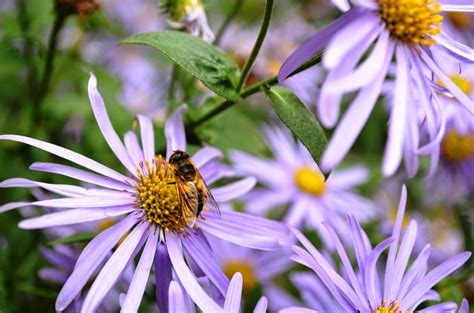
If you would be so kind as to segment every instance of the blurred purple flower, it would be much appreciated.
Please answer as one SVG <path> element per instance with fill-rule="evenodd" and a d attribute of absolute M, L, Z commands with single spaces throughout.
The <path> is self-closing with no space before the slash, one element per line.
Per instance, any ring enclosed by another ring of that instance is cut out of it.
<path fill-rule="evenodd" d="M 305 249 L 297 246 L 293 246 L 295 254 L 292 258 L 297 262 L 310 268 L 316 273 L 338 303 L 340 310 L 351 312 L 400 312 L 413 311 L 422 303 L 426 301 L 439 301 L 440 297 L 431 287 L 463 265 L 470 258 L 471 252 L 465 252 L 449 259 L 427 273 L 428 266 L 427 262 L 430 254 L 430 244 L 426 246 L 413 261 L 409 267 L 408 265 L 417 233 L 417 224 L 412 220 L 401 238 L 406 199 L 406 187 L 402 192 L 396 220 L 391 237 L 386 239 L 373 248 L 370 243 L 366 234 L 353 216 L 348 215 L 348 222 L 359 271 L 357 272 L 352 266 L 348 256 L 336 232 L 330 225 L 325 223 L 328 233 L 334 241 L 343 269 L 343 277 L 337 271 L 326 259 L 297 229 L 293 231 Z M 448 302 L 430 306 L 416 312 L 439 312 L 454 311 L 457 307 L 456 303 Z M 384 273 L 378 273 L 377 263 L 383 251 L 389 247 Z"/>
<path fill-rule="evenodd" d="M 261 159 L 245 153 L 236 151 L 232 152 L 230 156 L 235 165 L 236 174 L 255 176 L 263 188 L 254 190 L 245 197 L 247 208 L 250 212 L 260 215 L 264 215 L 277 206 L 291 204 L 284 220 L 290 225 L 300 228 L 304 226 L 317 230 L 327 247 L 332 247 L 333 240 L 324 232 L 321 221 L 329 222 L 342 231 L 346 228 L 343 222 L 345 214 L 352 212 L 361 220 L 366 221 L 378 212 L 369 200 L 356 194 L 353 190 L 356 186 L 366 182 L 368 178 L 368 170 L 363 167 L 354 167 L 333 171 L 326 180 L 307 150 L 301 143 L 295 141 L 289 132 L 278 127 L 267 126 L 263 129 L 265 136 L 275 158 L 270 160 Z"/>
<path fill-rule="evenodd" d="M 243 291 L 244 295 L 249 295 L 259 284 L 262 288 L 263 292 L 270 299 L 269 304 L 272 311 L 277 311 L 282 308 L 287 306 L 286 302 L 282 301 L 281 297 L 285 297 L 285 292 L 275 285 L 275 279 L 290 269 L 292 263 L 289 257 L 291 250 L 282 248 L 281 250 L 267 252 L 259 251 L 236 245 L 219 239 L 209 235 L 208 240 L 218 263 L 228 277 L 239 271 L 243 277 Z"/>
<path fill-rule="evenodd" d="M 235 273 L 233 276 L 228 289 L 223 306 L 216 304 L 219 308 L 211 312 L 220 313 L 241 313 L 241 300 L 243 284 L 243 279 L 241 273 Z M 187 306 L 188 302 L 186 299 L 186 295 L 183 291 L 179 282 L 171 281 L 169 289 L 169 302 L 170 304 L 169 313 L 173 313 L 177 312 L 182 313 L 195 313 L 194 307 Z M 257 303 L 253 311 L 255 313 L 264 313 L 267 309 L 267 301 L 266 297 L 262 296 Z"/>
<path fill-rule="evenodd" d="M 442 18 L 439 11 L 471 11 L 474 6 L 467 1 L 456 4 L 452 1 L 443 1 L 439 4 L 432 1 L 413 1 L 370 0 L 366 1 L 334 1 L 344 12 L 342 16 L 311 38 L 293 53 L 284 63 L 278 76 L 281 82 L 305 62 L 325 47 L 323 57 L 323 65 L 330 71 L 322 87 L 318 103 L 319 118 L 325 127 L 332 127 L 336 126 L 343 94 L 359 90 L 335 131 L 327 148 L 323 155 L 321 165 L 323 171 L 327 172 L 339 164 L 348 152 L 367 121 L 380 94 L 391 60 L 396 56 L 395 85 L 395 102 L 390 113 L 388 136 L 382 170 L 384 175 L 391 176 L 398 168 L 403 155 L 405 141 L 411 139 L 415 141 L 419 135 L 416 106 L 408 105 L 411 98 L 418 94 L 422 105 L 425 124 L 429 130 L 430 141 L 435 141 L 443 130 L 443 119 L 439 111 L 439 99 L 437 92 L 441 89 L 452 94 L 472 115 L 474 102 L 447 76 L 433 58 L 432 53 L 435 48 L 446 52 L 447 57 L 463 63 L 474 63 L 474 49 L 455 41 L 444 32 L 441 26 Z M 443 87 L 431 81 L 434 75 L 443 83 Z M 361 59 L 373 44 L 374 47 L 366 59 Z"/>
<path fill-rule="evenodd" d="M 81 312 L 91 312 L 97 308 L 143 246 L 143 251 L 122 306 L 124 310 L 135 311 L 139 306 L 154 259 L 157 288 L 157 302 L 162 311 L 166 311 L 168 286 L 173 270 L 195 303 L 204 311 L 216 309 L 216 305 L 198 284 L 194 275 L 186 263 L 183 255 L 186 250 L 187 259 L 198 265 L 201 274 L 207 276 L 219 293 L 226 294 L 229 282 L 213 258 L 203 231 L 236 244 L 258 249 L 269 250 L 277 249 L 280 243 L 285 243 L 289 237 L 286 226 L 276 222 L 250 216 L 242 213 L 222 212 L 221 218 L 205 210 L 195 224 L 199 229 L 190 227 L 183 221 L 181 209 L 175 209 L 179 202 L 175 189 L 169 188 L 167 183 L 174 180 L 174 175 L 160 156 L 155 157 L 155 145 L 153 125 L 150 119 L 144 116 L 138 116 L 142 146 L 134 132 L 126 132 L 123 143 L 115 131 L 107 114 L 104 102 L 98 91 L 95 75 L 91 75 L 89 82 L 89 95 L 93 111 L 102 134 L 113 152 L 128 171 L 128 177 L 93 160 L 65 148 L 28 137 L 13 135 L 0 135 L 0 140 L 10 140 L 25 143 L 66 159 L 96 173 L 64 165 L 51 163 L 34 163 L 30 168 L 38 171 L 54 173 L 76 179 L 83 182 L 94 184 L 98 188 L 86 188 L 73 185 L 44 183 L 22 178 L 9 179 L 1 183 L 0 187 L 39 187 L 65 197 L 31 202 L 19 202 L 6 204 L 0 207 L 0 212 L 27 206 L 59 208 L 64 210 L 24 220 L 18 225 L 25 230 L 75 224 L 125 215 L 123 219 L 99 234 L 86 246 L 77 260 L 73 271 L 59 294 L 56 304 L 57 311 L 65 310 L 78 295 L 96 270 L 100 270 L 84 300 Z M 167 140 L 167 159 L 174 150 L 186 150 L 186 141 L 182 117 L 185 107 L 181 106 L 170 116 L 165 126 L 165 136 Z M 215 148 L 205 147 L 194 154 L 192 158 L 206 183 L 211 184 L 222 177 L 222 173 L 214 169 L 223 154 Z M 246 178 L 212 190 L 216 201 L 228 201 L 247 193 L 255 184 L 255 178 Z M 142 203 L 156 203 L 156 214 Z M 126 237 L 111 255 L 111 251 L 125 234 Z M 150 180 L 159 181 L 158 185 L 150 185 Z"/>

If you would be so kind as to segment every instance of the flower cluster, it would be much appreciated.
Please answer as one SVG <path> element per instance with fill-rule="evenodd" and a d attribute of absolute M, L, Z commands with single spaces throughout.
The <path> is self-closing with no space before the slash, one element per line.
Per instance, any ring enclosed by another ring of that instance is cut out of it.
<path fill-rule="evenodd" d="M 0 119 L 1 172 L 0 183 L 0 312 L 40 310 L 63 312 L 233 312 L 359 312 L 370 313 L 453 312 L 468 313 L 474 294 L 473 270 L 474 132 L 474 2 L 466 0 L 389 0 L 275 1 L 129 0 L 123 1 L 51 0 L 51 7 L 28 0 L 0 4 L 0 56 L 0 101 L 6 104 Z M 86 87 L 83 68 L 90 73 Z"/>

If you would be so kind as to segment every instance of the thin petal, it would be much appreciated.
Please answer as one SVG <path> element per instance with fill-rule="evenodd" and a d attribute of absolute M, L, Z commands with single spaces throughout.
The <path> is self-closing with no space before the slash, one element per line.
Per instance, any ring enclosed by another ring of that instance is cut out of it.
<path fill-rule="evenodd" d="M 30 188 L 39 187 L 63 196 L 75 197 L 83 195 L 87 195 L 87 189 L 77 186 L 73 185 L 57 184 L 52 184 L 40 182 L 22 178 L 12 178 L 4 181 L 0 183 L 0 188 L 12 188 L 17 187 Z"/>
<path fill-rule="evenodd" d="M 327 92 L 332 93 L 336 92 L 340 93 L 353 91 L 365 86 L 372 82 L 378 75 L 379 70 L 384 67 L 385 58 L 389 44 L 389 32 L 384 31 L 380 36 L 373 50 L 366 60 L 362 63 L 353 71 L 347 75 L 342 76 L 333 80 L 326 85 Z"/>
<path fill-rule="evenodd" d="M 186 141 L 184 125 L 183 120 L 183 114 L 186 109 L 186 105 L 182 105 L 176 109 L 166 122 L 164 127 L 165 135 L 167 142 L 167 160 L 171 156 L 172 152 L 176 150 L 180 150 L 184 151 L 186 147 Z"/>
<path fill-rule="evenodd" d="M 409 82 L 410 84 L 408 58 L 402 45 L 398 45 L 396 49 L 397 67 L 395 91 L 395 101 L 390 116 L 388 136 L 386 147 L 383 160 L 382 171 L 385 176 L 392 176 L 397 169 L 402 159 L 407 117 L 408 95 Z"/>
<path fill-rule="evenodd" d="M 121 190 L 134 191 L 134 188 L 130 185 L 124 182 L 119 181 L 106 177 L 98 175 L 82 170 L 72 167 L 60 164 L 50 163 L 35 162 L 28 168 L 32 170 L 45 172 L 49 173 L 53 173 L 80 180 L 80 181 L 89 183 L 104 187 L 113 189 L 117 190 Z"/>
<path fill-rule="evenodd" d="M 133 206 L 128 205 L 124 206 L 110 207 L 104 208 L 82 209 L 74 209 L 47 214 L 37 217 L 24 220 L 20 222 L 18 226 L 23 229 L 38 229 L 59 226 L 69 225 L 88 222 L 103 219 L 119 216 L 130 212 L 136 210 Z"/>
<path fill-rule="evenodd" d="M 210 161 L 215 159 L 219 159 L 223 158 L 223 154 L 220 150 L 213 147 L 204 147 L 196 152 L 192 157 L 192 159 L 195 165 L 199 168 L 200 168 Z"/>
<path fill-rule="evenodd" d="M 281 83 L 297 69 L 322 49 L 337 32 L 349 22 L 360 16 L 363 12 L 356 9 L 349 11 L 318 32 L 318 33 L 304 43 L 286 59 L 279 71 L 278 78 Z"/>
<path fill-rule="evenodd" d="M 380 18 L 372 13 L 367 11 L 361 16 L 348 23 L 335 34 L 326 47 L 323 57 L 323 63 L 326 68 L 332 69 L 338 66 L 342 60 L 358 43 L 371 37 L 371 33 L 382 31 L 383 27 L 380 22 Z M 357 32 L 353 31 L 357 28 Z"/>
<path fill-rule="evenodd" d="M 121 309 L 122 312 L 137 312 L 141 302 L 145 289 L 153 262 L 156 250 L 158 239 L 158 230 L 152 230 L 149 235 L 139 262 L 136 268 L 129 286 L 128 291 Z"/>
<path fill-rule="evenodd" d="M 106 110 L 104 102 L 97 88 L 97 81 L 95 76 L 91 73 L 88 86 L 89 99 L 98 125 L 107 143 L 118 159 L 127 169 L 131 174 L 137 175 L 136 171 L 136 167 L 131 160 L 128 153 L 113 127 Z"/>
<path fill-rule="evenodd" d="M 127 236 L 123 243 L 120 244 L 117 249 L 103 267 L 95 279 L 86 296 L 81 311 L 82 313 L 93 312 L 98 308 L 109 291 L 115 284 L 125 268 L 129 261 L 137 252 L 141 247 L 143 243 L 142 239 L 148 227 L 148 223 L 141 223 Z"/>
<path fill-rule="evenodd" d="M 64 311 L 78 295 L 89 279 L 111 250 L 129 229 L 134 226 L 137 221 L 136 215 L 131 214 L 120 222 L 106 229 L 89 242 L 82 252 L 77 261 L 74 270 L 64 285 L 60 292 L 56 301 L 56 311 Z"/>
<path fill-rule="evenodd" d="M 257 303 L 254 309 L 253 313 L 265 313 L 267 310 L 268 305 L 268 301 L 266 297 L 264 296 L 262 296 Z"/>
<path fill-rule="evenodd" d="M 228 184 L 222 187 L 212 188 L 212 194 L 217 202 L 226 202 L 237 198 L 249 192 L 256 184 L 256 179 L 252 177 L 250 177 Z"/>
<path fill-rule="evenodd" d="M 240 308 L 242 292 L 243 280 L 241 272 L 236 272 L 233 276 L 228 289 L 224 306 L 224 312 L 233 313 L 240 313 Z"/>
<path fill-rule="evenodd" d="M 145 159 L 136 134 L 131 131 L 129 131 L 125 133 L 124 140 L 125 147 L 127 150 L 131 159 L 136 166 L 139 167 L 139 165 L 143 163 Z"/>
<path fill-rule="evenodd" d="M 167 248 L 165 244 L 161 242 L 157 245 L 155 260 L 155 270 L 156 292 L 156 301 L 160 312 L 169 312 L 168 291 L 170 283 L 172 280 L 172 267 L 170 259 L 168 253 Z"/>
<path fill-rule="evenodd" d="M 435 285 L 441 280 L 453 272 L 461 266 L 470 258 L 471 254 L 470 252 L 463 252 L 447 260 L 428 273 L 417 285 L 413 287 L 412 291 L 400 302 L 401 307 L 406 308 L 410 307 L 417 302 L 417 300 L 421 297 Z"/>
<path fill-rule="evenodd" d="M 152 162 L 155 158 L 155 144 L 153 124 L 150 118 L 142 115 L 138 115 L 138 119 L 140 124 L 140 131 L 141 137 L 144 156 L 146 161 Z"/>
<path fill-rule="evenodd" d="M 220 267 L 217 263 L 212 251 L 204 240 L 206 239 L 202 237 L 205 235 L 201 232 L 196 235 L 192 235 L 182 238 L 182 242 L 186 250 L 202 271 L 217 288 L 221 293 L 223 295 L 225 295 L 228 289 L 229 285 L 229 280 L 222 271 Z"/>
<path fill-rule="evenodd" d="M 450 36 L 443 32 L 441 32 L 435 39 L 438 44 L 449 51 L 448 53 L 453 56 L 458 60 L 464 63 L 474 63 L 474 49 L 471 48 L 457 41 L 453 40 Z"/>
<path fill-rule="evenodd" d="M 85 167 L 91 170 L 119 181 L 122 182 L 132 182 L 129 178 L 97 162 L 84 156 L 72 151 L 56 145 L 24 136 L 14 135 L 0 135 L 0 140 L 10 140 L 24 143 L 35 147 L 48 152 Z"/>
<path fill-rule="evenodd" d="M 206 312 L 210 312 L 214 311 L 219 312 L 221 311 L 220 307 L 207 295 L 197 281 L 196 278 L 189 269 L 183 258 L 183 251 L 179 237 L 170 234 L 167 238 L 167 244 L 168 252 L 176 274 L 188 294 L 202 311 Z"/>
<path fill-rule="evenodd" d="M 373 83 L 361 89 L 354 101 L 352 102 L 335 131 L 322 157 L 321 167 L 324 172 L 328 172 L 338 164 L 344 157 L 352 146 L 363 127 L 366 123 L 380 93 L 382 86 L 392 55 L 392 48 L 389 48 L 386 56 L 385 67 L 380 71 L 379 76 Z"/>
<path fill-rule="evenodd" d="M 178 283 L 174 281 L 171 281 L 169 288 L 169 312 L 179 312 L 183 313 L 187 312 L 187 306 L 186 306 L 183 293 Z"/>
<path fill-rule="evenodd" d="M 382 253 L 394 240 L 394 238 L 387 238 L 376 246 L 367 258 L 366 262 L 366 266 L 364 276 L 364 283 L 369 302 L 371 307 L 374 308 L 378 306 L 381 302 L 380 295 L 379 297 L 380 291 L 376 291 L 376 263 L 378 259 Z"/>

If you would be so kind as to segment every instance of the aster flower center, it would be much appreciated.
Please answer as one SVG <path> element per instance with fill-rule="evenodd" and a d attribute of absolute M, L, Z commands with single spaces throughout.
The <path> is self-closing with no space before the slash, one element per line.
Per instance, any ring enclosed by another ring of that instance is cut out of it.
<path fill-rule="evenodd" d="M 373 312 L 376 313 L 400 313 L 402 312 L 400 306 L 400 304 L 396 301 L 392 301 L 387 307 L 387 304 L 385 300 L 381 303 L 383 304 L 377 308 L 378 309 Z"/>
<path fill-rule="evenodd" d="M 450 79 L 467 95 L 469 95 L 473 92 L 474 88 L 474 84 L 466 77 L 458 74 L 452 74 L 454 75 L 450 75 Z M 443 83 L 438 84 L 445 88 L 444 84 Z"/>
<path fill-rule="evenodd" d="M 223 268 L 224 273 L 228 278 L 232 278 L 232 276 L 237 272 L 241 272 L 243 279 L 243 292 L 246 293 L 250 292 L 257 284 L 258 280 L 255 274 L 253 266 L 247 262 L 238 260 L 240 261 L 230 261 L 225 264 Z"/>
<path fill-rule="evenodd" d="M 142 173 L 141 169 L 137 167 L 139 182 L 135 183 L 136 193 L 136 207 L 143 209 L 147 220 L 150 224 L 154 224 L 166 231 L 183 231 L 186 224 L 186 220 L 180 206 L 179 195 L 176 186 L 175 174 L 167 162 L 160 155 L 156 157 L 154 164 L 150 165 L 148 161 L 146 162 L 147 174 Z"/>
<path fill-rule="evenodd" d="M 294 178 L 296 186 L 302 191 L 309 194 L 317 197 L 322 195 L 326 189 L 326 185 L 324 176 L 320 173 L 311 168 L 307 167 L 303 167 L 299 169 L 294 173 Z"/>
<path fill-rule="evenodd" d="M 469 13 L 465 12 L 448 12 L 447 16 L 454 26 L 458 28 L 463 29 L 468 28 L 471 23 L 471 21 Z"/>
<path fill-rule="evenodd" d="M 441 25 L 444 17 L 439 14 L 440 10 L 440 5 L 434 0 L 378 0 L 379 8 L 379 13 L 391 35 L 395 38 L 405 43 L 414 44 L 420 44 L 429 46 L 434 44 L 435 40 L 431 37 L 441 32 Z"/>
<path fill-rule="evenodd" d="M 463 135 L 459 134 L 456 130 L 452 129 L 453 130 L 448 131 L 443 140 L 441 147 L 441 154 L 444 159 L 451 162 L 456 163 L 465 161 L 470 158 L 474 156 L 474 138 L 473 134 L 467 134 Z"/>

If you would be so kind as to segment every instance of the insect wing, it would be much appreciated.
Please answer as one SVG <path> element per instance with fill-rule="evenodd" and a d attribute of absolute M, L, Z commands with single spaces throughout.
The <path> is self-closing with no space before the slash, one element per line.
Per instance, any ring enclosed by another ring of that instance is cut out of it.
<path fill-rule="evenodd" d="M 202 186 L 203 191 L 206 200 L 204 204 L 205 208 L 206 208 L 214 215 L 220 218 L 221 216 L 220 209 L 209 188 L 202 177 L 198 171 L 198 177 Z"/>
<path fill-rule="evenodd" d="M 195 185 L 192 183 L 186 182 L 178 179 L 177 184 L 181 210 L 182 215 L 187 222 L 188 227 L 192 227 L 195 222 L 197 217 L 198 201 L 198 192 Z"/>

